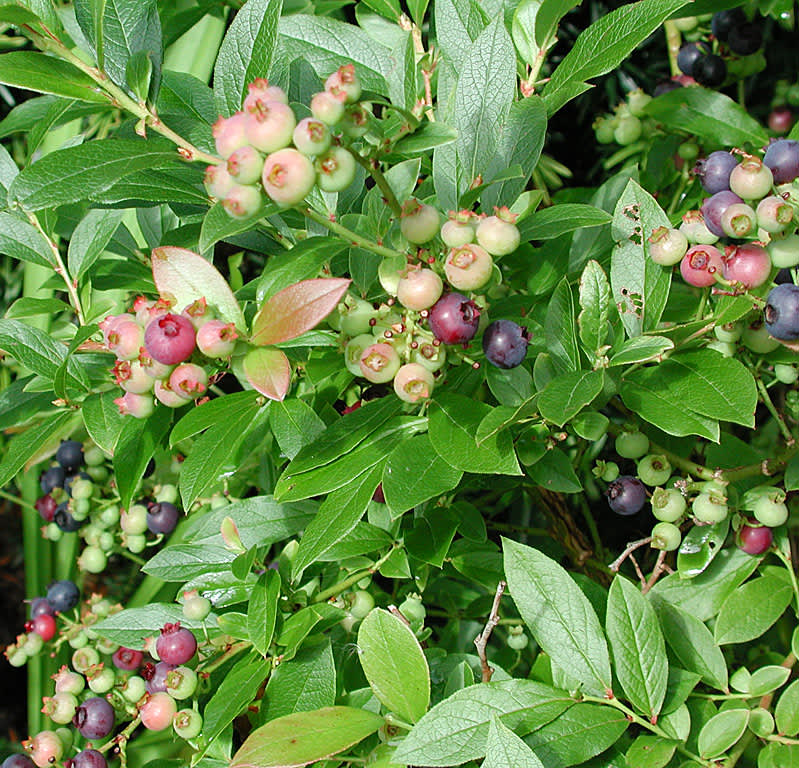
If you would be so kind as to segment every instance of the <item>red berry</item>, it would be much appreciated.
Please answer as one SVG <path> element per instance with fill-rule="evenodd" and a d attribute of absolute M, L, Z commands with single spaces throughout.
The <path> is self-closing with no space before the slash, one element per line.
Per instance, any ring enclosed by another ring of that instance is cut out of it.
<path fill-rule="evenodd" d="M 56 633 L 57 629 L 56 623 L 53 615 L 43 614 L 36 617 L 33 621 L 33 631 L 37 634 L 46 642 L 52 640 Z"/>
<path fill-rule="evenodd" d="M 168 313 L 151 321 L 145 331 L 144 340 L 147 353 L 154 359 L 165 365 L 172 365 L 182 362 L 190 357 L 195 347 L 195 331 L 193 326 L 187 318 L 172 313 Z"/>
<path fill-rule="evenodd" d="M 738 283 L 748 289 L 754 288 L 763 285 L 767 280 L 771 272 L 772 266 L 768 252 L 761 246 L 750 242 L 740 246 L 728 247 L 724 261 L 722 273 L 725 279 L 733 283 Z"/>
<path fill-rule="evenodd" d="M 688 249 L 680 264 L 681 275 L 686 282 L 697 287 L 706 287 L 712 285 L 716 282 L 715 275 L 723 270 L 723 258 L 721 252 L 712 245 L 696 245 Z"/>
<path fill-rule="evenodd" d="M 138 669 L 143 660 L 143 652 L 125 647 L 121 647 L 112 655 L 112 661 L 115 667 L 122 670 L 128 671 Z"/>
<path fill-rule="evenodd" d="M 50 522 L 53 520 L 54 514 L 58 505 L 54 498 L 48 494 L 37 499 L 34 506 L 42 518 L 46 522 Z"/>
<path fill-rule="evenodd" d="M 181 627 L 179 622 L 172 624 L 166 624 L 156 642 L 156 650 L 161 660 L 170 664 L 181 665 L 189 661 L 196 654 L 197 642 L 193 634 L 188 630 Z"/>
<path fill-rule="evenodd" d="M 768 116 L 767 122 L 770 130 L 778 134 L 783 134 L 789 131 L 793 123 L 793 115 L 790 109 L 784 107 L 780 107 L 773 110 Z"/>
<path fill-rule="evenodd" d="M 467 342 L 473 338 L 477 331 L 479 320 L 480 310 L 476 303 L 457 293 L 448 293 L 437 301 L 430 310 L 428 320 L 430 329 L 439 340 L 447 344 L 455 344 Z"/>
<path fill-rule="evenodd" d="M 737 537 L 739 548 L 748 554 L 753 555 L 760 555 L 765 553 L 772 546 L 773 540 L 773 532 L 771 528 L 766 526 L 756 526 L 744 525 L 740 530 Z"/>

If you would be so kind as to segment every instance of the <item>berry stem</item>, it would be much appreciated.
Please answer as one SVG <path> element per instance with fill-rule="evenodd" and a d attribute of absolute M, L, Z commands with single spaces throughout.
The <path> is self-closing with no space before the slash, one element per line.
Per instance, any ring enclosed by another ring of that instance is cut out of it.
<path fill-rule="evenodd" d="M 682 40 L 680 31 L 673 20 L 666 20 L 664 24 L 671 75 L 676 76 L 681 73 L 677 64 L 677 58 L 681 45 Z"/>
<path fill-rule="evenodd" d="M 0 498 L 3 498 L 21 507 L 32 511 L 38 513 L 35 506 L 31 504 L 21 497 L 15 495 L 0 489 Z"/>
<path fill-rule="evenodd" d="M 357 583 L 362 579 L 373 575 L 389 558 L 400 544 L 394 543 L 390 549 L 380 558 L 369 567 L 355 572 L 327 589 L 320 592 L 314 597 L 313 602 L 318 603 L 324 602 L 330 598 L 335 596 Z"/>
<path fill-rule="evenodd" d="M 407 258 L 407 254 L 402 253 L 393 249 L 382 246 L 366 238 L 347 228 L 335 221 L 331 221 L 329 217 L 318 212 L 310 208 L 300 208 L 301 212 L 310 219 L 320 224 L 330 231 L 340 236 L 354 245 L 381 256 L 389 256 L 393 257 L 399 254 Z"/>
<path fill-rule="evenodd" d="M 776 557 L 781 560 L 789 574 L 796 601 L 795 613 L 799 618 L 799 584 L 797 581 L 796 572 L 792 562 L 792 558 L 786 554 L 777 546 L 772 550 Z M 788 546 L 790 546 L 790 541 L 788 538 Z"/>
<path fill-rule="evenodd" d="M 777 410 L 773 403 L 765 385 L 761 378 L 757 375 L 756 380 L 756 384 L 764 404 L 778 425 L 787 445 L 791 446 L 795 443 L 795 439 L 789 428 L 785 422 L 782 416 Z"/>
<path fill-rule="evenodd" d="M 402 208 L 388 182 L 385 176 L 377 165 L 373 163 L 370 159 L 363 157 L 359 152 L 348 146 L 344 147 L 355 160 L 374 180 L 383 195 L 386 202 L 392 210 L 395 216 L 399 217 L 402 212 Z"/>

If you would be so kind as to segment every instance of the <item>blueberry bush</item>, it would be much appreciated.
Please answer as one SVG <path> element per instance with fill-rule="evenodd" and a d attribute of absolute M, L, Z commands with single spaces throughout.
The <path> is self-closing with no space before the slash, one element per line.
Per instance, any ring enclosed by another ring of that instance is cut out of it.
<path fill-rule="evenodd" d="M 799 765 L 799 584 L 799 142 L 794 3 L 720 1 L 374 0 L 291 3 L 278 0 L 10 0 L 1 4 L 0 251 L 3 255 L 0 333 L 0 494 L 8 530 L 21 526 L 27 601 L 2 665 L 26 669 L 27 695 L 14 691 L 29 737 L 4 734 L 2 768 L 231 768 L 459 766 L 538 768 L 782 768 Z"/>

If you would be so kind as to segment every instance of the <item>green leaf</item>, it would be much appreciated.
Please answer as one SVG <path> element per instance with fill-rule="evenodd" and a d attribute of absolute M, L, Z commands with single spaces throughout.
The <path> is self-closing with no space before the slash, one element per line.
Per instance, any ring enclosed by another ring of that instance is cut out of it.
<path fill-rule="evenodd" d="M 50 443 L 57 442 L 59 436 L 67 425 L 72 421 L 74 415 L 73 411 L 65 410 L 49 416 L 37 424 L 11 440 L 0 464 L 0 487 L 5 486 L 25 465 L 29 460 L 35 457 L 42 448 Z"/>
<path fill-rule="evenodd" d="M 226 117 L 240 109 L 249 83 L 259 77 L 266 78 L 269 74 L 277 37 L 277 28 L 282 6 L 282 0 L 249 0 L 237 13 L 226 34 L 218 53 L 214 70 L 214 94 L 218 110 Z"/>
<path fill-rule="evenodd" d="M 93 628 L 99 635 L 126 647 L 143 650 L 145 640 L 149 637 L 158 636 L 165 623 L 179 622 L 181 626 L 199 633 L 204 630 L 215 629 L 213 615 L 201 621 L 187 620 L 180 606 L 175 603 L 151 603 L 142 607 L 129 607 L 96 623 Z"/>
<path fill-rule="evenodd" d="M 479 4 L 470 0 L 442 0 L 434 4 L 434 14 L 437 42 L 448 64 L 459 74 L 469 57 L 472 42 L 477 39 L 487 23 L 487 19 Z M 443 89 L 439 80 L 439 98 L 441 98 Z"/>
<path fill-rule="evenodd" d="M 0 212 L 0 252 L 15 259 L 36 264 L 47 267 L 53 267 L 55 262 L 54 255 L 49 245 L 39 231 L 27 222 L 14 215 L 4 212 Z"/>
<path fill-rule="evenodd" d="M 331 547 L 346 537 L 362 517 L 370 501 L 379 482 L 382 471 L 382 465 L 378 463 L 352 478 L 351 481 L 330 492 L 320 506 L 317 514 L 305 530 L 292 564 L 292 575 L 295 582 L 305 568 Z"/>
<path fill-rule="evenodd" d="M 606 73 L 618 66 L 628 55 L 678 9 L 688 4 L 689 0 L 640 0 L 616 9 L 602 16 L 581 33 L 567 54 L 554 71 L 543 93 L 551 115 L 586 88 L 585 81 Z"/>
<path fill-rule="evenodd" d="M 611 303 L 611 292 L 610 285 L 604 271 L 597 261 L 591 260 L 586 264 L 581 276 L 579 286 L 579 302 L 581 311 L 577 319 L 580 340 L 589 359 L 598 355 L 600 348 L 604 346 L 608 335 Z"/>
<path fill-rule="evenodd" d="M 486 754 L 486 743 L 491 720 L 497 716 L 503 724 L 512 730 L 527 733 L 543 726 L 566 711 L 574 702 L 566 693 L 532 680 L 514 679 L 473 685 L 459 691 L 434 706 L 416 725 L 400 744 L 393 759 L 401 763 L 435 767 L 460 765 Z"/>
<path fill-rule="evenodd" d="M 483 768 L 506 768 L 510 766 L 517 768 L 544 768 L 544 765 L 526 743 L 502 723 L 496 715 L 491 721 L 486 743 L 486 758 L 482 764 Z"/>
<path fill-rule="evenodd" d="M 729 518 L 713 525 L 693 526 L 684 536 L 680 545 L 677 558 L 677 569 L 681 578 L 693 578 L 704 571 L 721 550 L 723 544 L 729 530 Z"/>
<path fill-rule="evenodd" d="M 93 209 L 80 221 L 70 237 L 67 260 L 69 273 L 76 280 L 80 280 L 103 253 L 113 237 L 124 217 L 126 211 L 120 210 L 113 210 Z"/>
<path fill-rule="evenodd" d="M 774 713 L 778 733 L 790 737 L 796 736 L 799 732 L 799 680 L 795 680 L 782 692 L 776 706 Z"/>
<path fill-rule="evenodd" d="M 251 418 L 254 411 L 258 406 L 258 394 L 252 391 L 244 391 L 229 394 L 208 401 L 190 410 L 177 422 L 170 435 L 170 446 L 174 447 L 183 440 L 196 435 L 210 427 L 233 420 L 238 420 L 243 412 Z"/>
<path fill-rule="evenodd" d="M 125 139 L 100 139 L 76 146 L 57 150 L 43 157 L 33 164 L 23 169 L 13 182 L 10 193 L 25 210 L 33 211 L 81 201 L 107 190 L 117 181 L 137 170 L 167 166 L 178 161 L 177 152 L 172 145 L 164 141 Z"/>
<path fill-rule="evenodd" d="M 200 256 L 184 248 L 162 246 L 153 250 L 152 255 L 153 278 L 161 296 L 174 298 L 176 308 L 181 309 L 202 297 L 215 309 L 219 317 L 229 323 L 233 323 L 241 332 L 246 326 L 241 309 L 227 282 L 214 266 Z"/>
<path fill-rule="evenodd" d="M 696 617 L 684 610 L 659 599 L 655 606 L 666 641 L 683 667 L 700 674 L 705 682 L 719 690 L 726 691 L 728 683 L 728 671 L 722 652 L 705 625 Z"/>
<path fill-rule="evenodd" d="M 792 766 L 799 762 L 799 745 L 789 744 L 768 743 L 758 756 L 758 768 L 785 768 L 785 766 Z"/>
<path fill-rule="evenodd" d="M 748 692 L 752 697 L 760 697 L 775 690 L 783 685 L 787 681 L 790 676 L 790 671 L 787 667 L 780 665 L 765 665 L 752 673 L 749 681 Z"/>
<path fill-rule="evenodd" d="M 455 469 L 462 471 L 517 475 L 521 473 L 513 448 L 511 438 L 507 431 L 501 431 L 491 437 L 486 438 L 478 445 L 475 438 L 481 421 L 490 411 L 490 407 L 465 396 L 446 392 L 437 395 L 431 403 L 429 411 L 429 433 L 431 444 L 440 457 Z"/>
<path fill-rule="evenodd" d="M 611 285 L 614 299 L 628 337 L 636 337 L 657 327 L 668 298 L 672 272 L 664 269 L 649 258 L 649 237 L 654 229 L 661 226 L 671 226 L 668 218 L 655 199 L 634 180 L 630 179 L 615 208 L 612 227 L 613 238 L 616 243 L 611 260 Z M 645 3 L 651 0 L 640 0 Z"/>
<path fill-rule="evenodd" d="M 702 728 L 698 736 L 698 743 L 699 753 L 702 757 L 711 758 L 720 756 L 734 745 L 743 735 L 747 727 L 749 716 L 749 710 L 745 708 L 727 710 L 714 715 Z"/>
<path fill-rule="evenodd" d="M 382 487 L 387 503 L 392 510 L 399 512 L 411 509 L 416 505 L 447 492 L 456 487 L 464 472 L 452 467 L 435 452 L 427 434 L 421 434 L 400 443 L 389 455 L 382 473 Z"/>
<path fill-rule="evenodd" d="M 536 484 L 548 490 L 563 493 L 577 493 L 582 491 L 582 485 L 574 470 L 571 459 L 560 448 L 552 448 L 545 451 L 542 457 L 531 466 L 527 466 L 527 472 Z"/>
<path fill-rule="evenodd" d="M 765 128 L 740 105 L 723 93 L 705 88 L 676 89 L 653 100 L 646 107 L 647 114 L 666 127 L 679 131 L 685 131 L 702 139 L 709 140 L 720 146 L 741 146 L 748 144 L 758 148 L 768 143 L 769 135 Z"/>
<path fill-rule="evenodd" d="M 591 205 L 572 203 L 560 203 L 536 212 L 520 222 L 519 227 L 522 242 L 555 239 L 575 230 L 606 225 L 612 221 L 612 217 L 606 212 Z"/>
<path fill-rule="evenodd" d="M 626 754 L 627 763 L 630 768 L 662 768 L 670 761 L 676 750 L 676 742 L 652 735 L 643 734 L 638 736 L 630 746 Z"/>
<path fill-rule="evenodd" d="M 34 51 L 10 51 L 0 55 L 0 83 L 33 91 L 47 93 L 88 102 L 107 104 L 109 100 L 89 76 L 70 63 L 46 54 Z"/>
<path fill-rule="evenodd" d="M 580 3 L 573 0 L 543 0 L 535 20 L 535 39 L 538 45 L 543 48 L 547 48 L 547 42 L 554 40 L 558 25 L 563 16 L 570 10 Z"/>
<path fill-rule="evenodd" d="M 280 597 L 281 581 L 279 573 L 275 570 L 267 569 L 258 579 L 254 586 L 248 603 L 247 620 L 248 636 L 254 647 L 262 656 L 266 657 L 272 641 L 278 612 L 278 602 Z"/>
<path fill-rule="evenodd" d="M 505 572 L 513 599 L 523 619 L 542 650 L 588 694 L 602 696 L 612 689 L 611 669 L 607 645 L 596 614 L 582 591 L 560 565 L 539 551 L 503 538 Z"/>
<path fill-rule="evenodd" d="M 555 289 L 551 297 L 546 315 L 544 327 L 546 345 L 553 360 L 561 373 L 568 371 L 576 371 L 580 369 L 580 355 L 577 340 L 573 295 L 568 280 L 564 277 Z"/>
<path fill-rule="evenodd" d="M 498 143 L 498 131 L 507 119 L 516 88 L 516 74 L 515 55 L 512 42 L 503 22 L 503 18 L 499 16 L 487 27 L 474 42 L 460 73 L 454 96 L 455 107 L 454 124 L 458 132 L 456 143 L 457 171 L 457 184 L 459 193 L 465 192 L 483 171 L 494 154 Z"/>
<path fill-rule="evenodd" d="M 617 575 L 611 585 L 608 596 L 606 630 L 615 662 L 616 675 L 627 697 L 636 708 L 646 714 L 653 722 L 659 713 L 665 696 L 668 676 L 668 663 L 664 638 L 651 603 L 629 581 Z"/>
<path fill-rule="evenodd" d="M 235 553 L 224 547 L 204 543 L 202 544 L 176 544 L 168 546 L 156 553 L 142 568 L 143 572 L 168 582 L 184 582 L 209 573 L 229 571 L 236 557 Z"/>
<path fill-rule="evenodd" d="M 363 671 L 376 698 L 390 711 L 398 715 L 408 723 L 417 723 L 427 710 L 430 697 L 430 674 L 423 651 L 412 630 L 403 620 L 386 610 L 376 608 L 369 613 L 363 621 L 358 633 L 358 654 Z"/>
<path fill-rule="evenodd" d="M 346 292 L 351 280 L 343 278 L 317 278 L 299 282 L 284 289 L 271 297 L 263 304 L 253 320 L 251 342 L 257 345 L 277 344 L 292 339 L 313 328 L 334 310 Z"/>
<path fill-rule="evenodd" d="M 674 343 L 671 339 L 661 336 L 639 336 L 624 340 L 619 344 L 608 362 L 609 366 L 629 365 L 635 363 L 644 362 L 652 360 L 660 361 L 664 352 L 674 348 Z"/>
<path fill-rule="evenodd" d="M 312 408 L 302 400 L 293 399 L 286 401 L 275 401 L 271 404 L 270 415 L 270 426 L 283 454 L 290 459 L 294 459 L 302 448 L 311 444 L 325 429 L 325 424 Z"/>
<path fill-rule="evenodd" d="M 117 392 L 105 392 L 97 394 L 90 395 L 82 402 L 81 411 L 85 427 L 93 442 L 106 453 L 112 455 L 120 433 L 127 421 L 127 417 L 119 413 L 119 409 L 113 402 Z"/>
<path fill-rule="evenodd" d="M 329 637 L 320 637 L 316 642 L 306 641 L 292 659 L 283 662 L 272 671 L 261 706 L 261 722 L 266 722 L 295 712 L 310 711 L 334 705 L 336 690 L 336 671 Z"/>
<path fill-rule="evenodd" d="M 780 617 L 791 602 L 793 595 L 791 585 L 778 576 L 765 575 L 748 582 L 734 590 L 722 604 L 714 630 L 715 640 L 719 645 L 749 642 L 763 635 Z"/>
<path fill-rule="evenodd" d="M 359 742 L 379 729 L 384 723 L 384 718 L 366 710 L 343 706 L 332 706 L 308 712 L 298 712 L 275 719 L 252 731 L 232 759 L 230 768 L 298 768 L 337 754 Z"/>
<path fill-rule="evenodd" d="M 401 14 L 398 0 L 364 0 L 364 4 L 374 12 L 392 21 L 397 22 Z"/>
<path fill-rule="evenodd" d="M 520 365 L 511 369 L 501 369 L 494 366 L 486 366 L 486 381 L 492 393 L 502 405 L 517 408 L 528 402 L 534 393 L 534 389 L 532 377 L 526 367 Z"/>
<path fill-rule="evenodd" d="M 456 510 L 451 507 L 445 508 L 427 507 L 422 514 L 415 518 L 413 528 L 407 531 L 404 536 L 404 541 L 408 554 L 414 558 L 433 565 L 438 568 L 442 568 L 449 552 L 452 541 L 461 521 Z"/>
<path fill-rule="evenodd" d="M 600 369 L 595 371 L 576 371 L 558 376 L 550 381 L 544 390 L 540 392 L 537 403 L 541 416 L 557 425 L 562 426 L 596 398 L 602 390 L 604 385 L 604 371 Z"/>
<path fill-rule="evenodd" d="M 244 219 L 231 217 L 226 211 L 220 202 L 216 202 L 209 210 L 203 219 L 198 246 L 200 252 L 205 253 L 219 241 L 226 240 L 242 233 L 252 230 L 260 219 L 267 215 L 271 215 L 277 212 L 277 206 L 264 204 L 250 216 Z"/>

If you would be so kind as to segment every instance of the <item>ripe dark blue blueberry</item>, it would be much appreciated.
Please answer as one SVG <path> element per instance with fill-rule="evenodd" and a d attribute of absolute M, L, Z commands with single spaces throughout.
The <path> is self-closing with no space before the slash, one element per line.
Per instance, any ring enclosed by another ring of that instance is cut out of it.
<path fill-rule="evenodd" d="M 167 534 L 172 532 L 175 528 L 177 524 L 179 516 L 179 512 L 176 506 L 167 502 L 161 502 L 148 505 L 147 520 L 148 529 L 153 533 L 158 534 Z"/>
<path fill-rule="evenodd" d="M 799 141 L 787 139 L 779 139 L 769 144 L 764 155 L 763 162 L 772 172 L 775 184 L 781 184 L 789 182 L 799 177 Z"/>
<path fill-rule="evenodd" d="M 731 30 L 739 25 L 747 23 L 746 16 L 740 7 L 730 9 L 721 11 L 713 14 L 711 21 L 711 32 L 716 39 L 722 42 L 726 42 L 729 36 Z"/>
<path fill-rule="evenodd" d="M 455 344 L 469 342 L 474 336 L 478 329 L 480 310 L 476 304 L 461 294 L 452 292 L 442 296 L 429 311 L 428 321 L 430 329 L 437 339 L 447 344 Z"/>
<path fill-rule="evenodd" d="M 40 477 L 40 485 L 44 494 L 50 494 L 53 489 L 58 488 L 63 488 L 66 477 L 66 473 L 60 465 L 56 467 L 52 467 L 44 471 Z"/>
<path fill-rule="evenodd" d="M 708 157 L 698 161 L 695 170 L 704 189 L 712 195 L 718 192 L 729 190 L 729 181 L 731 172 L 738 165 L 738 161 L 730 152 L 720 150 L 710 153 Z"/>
<path fill-rule="evenodd" d="M 106 699 L 98 697 L 93 697 L 84 701 L 77 709 L 72 722 L 84 738 L 91 740 L 102 739 L 109 735 L 113 729 L 115 720 L 114 709 Z"/>
<path fill-rule="evenodd" d="M 48 600 L 43 597 L 37 597 L 32 600 L 30 606 L 30 616 L 32 620 L 42 615 L 54 615 L 54 609 Z"/>
<path fill-rule="evenodd" d="M 65 612 L 75 607 L 79 600 L 79 590 L 75 583 L 69 580 L 60 580 L 50 584 L 48 588 L 46 598 L 54 611 L 61 613 Z"/>
<path fill-rule="evenodd" d="M 769 334 L 776 339 L 793 341 L 799 339 L 799 286 L 789 283 L 785 283 L 775 287 L 769 292 L 764 312 L 765 325 Z"/>
<path fill-rule="evenodd" d="M 56 460 L 67 473 L 73 473 L 78 470 L 83 463 L 83 448 L 80 442 L 72 440 L 66 440 L 61 443 L 55 455 Z"/>
<path fill-rule="evenodd" d="M 65 761 L 65 768 L 107 768 L 107 761 L 102 753 L 93 749 L 84 749 L 72 758 Z"/>
<path fill-rule="evenodd" d="M 707 55 L 711 52 L 711 48 L 709 44 L 703 41 L 685 43 L 679 50 L 677 57 L 677 65 L 684 74 L 693 77 L 693 70 L 696 63 L 700 58 Z"/>
<path fill-rule="evenodd" d="M 492 322 L 487 328 L 483 336 L 482 345 L 487 360 L 496 367 L 508 369 L 518 366 L 525 358 L 529 341 L 529 336 L 527 330 L 512 321 L 503 319 Z"/>
<path fill-rule="evenodd" d="M 53 518 L 53 520 L 60 530 L 67 533 L 75 532 L 81 527 L 82 523 L 76 520 L 72 515 L 68 508 L 68 502 L 62 502 L 56 509 Z"/>
<path fill-rule="evenodd" d="M 629 516 L 638 513 L 644 505 L 646 498 L 646 492 L 643 484 L 638 478 L 631 476 L 621 476 L 609 484 L 605 492 L 610 507 L 615 513 L 624 516 Z"/>
<path fill-rule="evenodd" d="M 0 768 L 36 768 L 35 764 L 27 755 L 19 754 L 12 754 L 4 760 Z"/>
<path fill-rule="evenodd" d="M 692 77 L 701 85 L 711 88 L 715 88 L 722 85 L 727 75 L 727 68 L 723 59 L 719 56 L 715 54 L 708 54 L 708 55 L 700 57 L 694 62 Z"/>
<path fill-rule="evenodd" d="M 752 22 L 746 22 L 746 23 L 735 26 L 730 30 L 727 42 L 730 51 L 740 56 L 745 56 L 750 55 L 756 52 L 762 47 L 763 41 L 763 34 L 759 25 Z"/>

